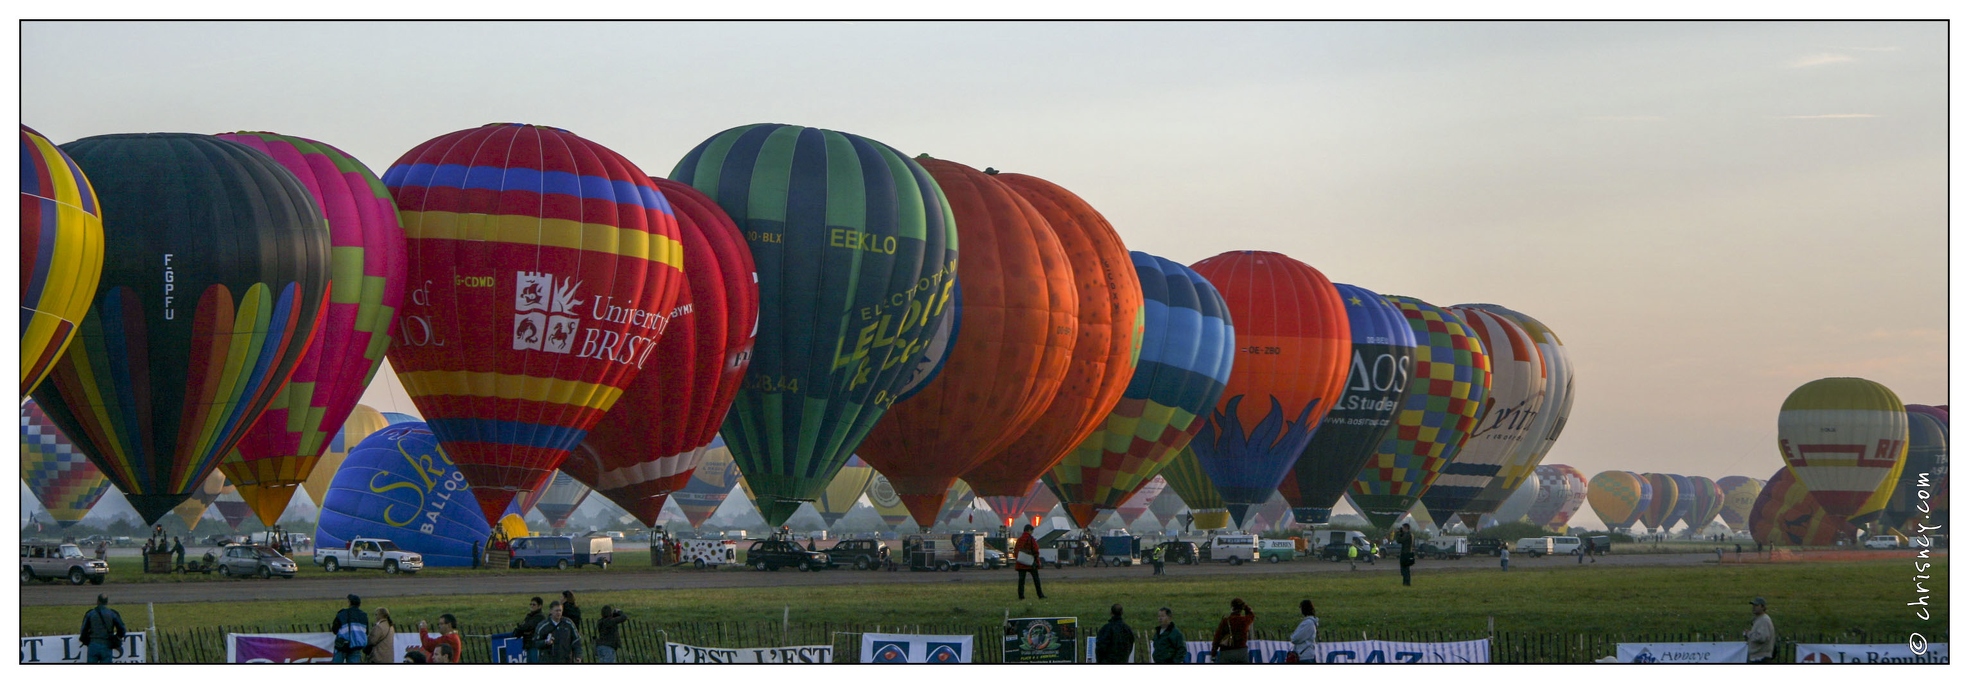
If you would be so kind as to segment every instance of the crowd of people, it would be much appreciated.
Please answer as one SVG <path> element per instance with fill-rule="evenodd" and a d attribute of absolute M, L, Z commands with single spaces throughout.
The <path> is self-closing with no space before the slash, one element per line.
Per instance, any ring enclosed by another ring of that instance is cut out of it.
<path fill-rule="evenodd" d="M 376 607 L 374 619 L 362 608 L 359 595 L 348 595 L 348 606 L 337 613 L 329 629 L 335 636 L 333 663 L 458 663 L 463 646 L 454 615 L 447 613 L 438 616 L 435 626 L 421 619 L 416 626 L 419 643 L 398 654 L 396 647 L 397 626 L 388 608 Z M 571 590 L 562 592 L 560 600 L 545 602 L 539 597 L 530 598 L 527 613 L 517 622 L 509 635 L 521 641 L 525 663 L 572 664 L 584 662 L 584 633 L 583 612 Z M 605 604 L 593 626 L 595 662 L 615 664 L 621 644 L 621 627 L 628 619 L 627 614 Z"/>

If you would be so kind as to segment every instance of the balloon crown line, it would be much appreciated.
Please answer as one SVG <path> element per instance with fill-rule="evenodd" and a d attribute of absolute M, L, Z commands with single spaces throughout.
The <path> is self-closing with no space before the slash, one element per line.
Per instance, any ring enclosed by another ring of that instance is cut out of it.
<path fill-rule="evenodd" d="M 546 129 L 567 134 L 574 135 L 567 129 L 554 126 L 514 122 L 491 122 L 481 126 L 481 128 L 497 126 L 510 127 L 525 127 Z"/>

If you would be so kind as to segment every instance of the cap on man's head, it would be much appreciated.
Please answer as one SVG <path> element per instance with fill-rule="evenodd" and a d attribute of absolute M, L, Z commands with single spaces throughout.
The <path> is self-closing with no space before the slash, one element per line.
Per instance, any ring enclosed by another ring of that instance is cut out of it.
<path fill-rule="evenodd" d="M 1756 597 L 1750 600 L 1750 605 L 1761 606 L 1765 606 L 1766 602 L 1764 598 L 1760 597 Z"/>

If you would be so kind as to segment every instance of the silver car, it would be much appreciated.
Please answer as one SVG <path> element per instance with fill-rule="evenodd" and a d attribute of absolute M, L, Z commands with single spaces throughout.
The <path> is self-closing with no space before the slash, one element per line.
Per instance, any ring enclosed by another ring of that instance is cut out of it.
<path fill-rule="evenodd" d="M 296 575 L 297 564 L 269 546 L 239 544 L 226 547 L 217 561 L 218 569 L 221 575 L 229 577 L 257 576 L 263 578 L 278 576 L 291 579 Z"/>

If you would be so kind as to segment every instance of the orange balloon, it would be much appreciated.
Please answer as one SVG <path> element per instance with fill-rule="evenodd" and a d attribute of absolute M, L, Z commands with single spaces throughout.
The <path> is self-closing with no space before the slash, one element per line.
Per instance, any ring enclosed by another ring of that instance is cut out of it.
<path fill-rule="evenodd" d="M 1019 497 L 1104 422 L 1133 376 L 1141 347 L 1143 294 L 1127 248 L 1108 220 L 1081 198 L 1053 183 L 1023 174 L 1000 174 L 993 176 L 1032 204 L 1045 218 L 1064 247 L 1078 302 L 1078 330 L 1067 373 L 1037 422 L 999 452 L 965 473 L 962 478 L 989 502 L 996 497 Z M 1019 511 L 997 510 L 1002 517 L 1018 516 Z"/>
<path fill-rule="evenodd" d="M 951 483 L 1027 430 L 1049 404 L 1067 371 L 1078 327 L 1078 303 L 1066 253 L 1043 215 L 1027 200 L 991 176 L 957 163 L 921 157 L 917 158 L 947 196 L 959 235 L 958 287 L 961 291 L 959 334 L 942 372 L 917 394 L 895 405 L 872 429 L 857 454 L 887 478 L 921 526 L 932 526 Z"/>

